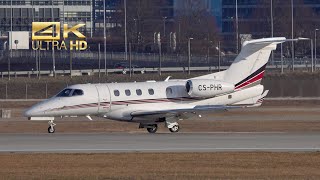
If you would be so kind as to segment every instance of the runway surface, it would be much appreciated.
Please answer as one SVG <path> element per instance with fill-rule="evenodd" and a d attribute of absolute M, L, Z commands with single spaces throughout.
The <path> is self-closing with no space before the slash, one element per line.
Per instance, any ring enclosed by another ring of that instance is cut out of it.
<path fill-rule="evenodd" d="M 320 133 L 275 133 L 271 132 L 269 133 L 188 133 L 166 134 L 141 134 L 119 133 L 97 134 L 8 134 L 0 134 L 0 152 L 43 152 L 62 153 L 81 152 L 85 153 L 96 152 L 207 152 L 252 151 L 273 151 L 284 152 L 305 151 L 307 152 L 320 150 Z"/>

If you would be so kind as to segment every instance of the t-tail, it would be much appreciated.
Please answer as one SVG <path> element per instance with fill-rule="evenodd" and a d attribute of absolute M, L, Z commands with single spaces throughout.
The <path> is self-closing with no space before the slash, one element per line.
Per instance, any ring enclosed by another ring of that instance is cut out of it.
<path fill-rule="evenodd" d="M 242 49 L 240 53 L 230 67 L 224 72 L 223 79 L 226 83 L 227 82 L 231 83 L 235 85 L 235 90 L 238 90 L 254 86 L 260 84 L 265 72 L 265 69 L 269 60 L 271 52 L 277 48 L 277 45 L 286 41 L 286 38 L 282 37 L 278 37 L 276 38 L 267 38 L 255 40 L 247 41 L 243 43 Z"/>

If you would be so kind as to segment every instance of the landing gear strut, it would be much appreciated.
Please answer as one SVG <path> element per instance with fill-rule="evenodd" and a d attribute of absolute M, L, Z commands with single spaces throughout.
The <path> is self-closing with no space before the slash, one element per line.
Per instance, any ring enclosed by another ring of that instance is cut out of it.
<path fill-rule="evenodd" d="M 54 133 L 55 131 L 54 125 L 55 126 L 57 125 L 52 121 L 54 120 L 50 120 L 48 123 L 49 125 L 48 129 L 48 133 Z"/>

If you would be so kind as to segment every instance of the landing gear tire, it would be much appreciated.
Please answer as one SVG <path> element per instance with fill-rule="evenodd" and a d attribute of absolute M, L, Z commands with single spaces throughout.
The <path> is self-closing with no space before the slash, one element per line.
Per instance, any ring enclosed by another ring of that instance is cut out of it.
<path fill-rule="evenodd" d="M 179 125 L 175 125 L 171 128 L 169 128 L 170 132 L 175 133 L 179 132 L 180 128 Z"/>
<path fill-rule="evenodd" d="M 48 133 L 54 133 L 55 132 L 55 128 L 51 126 L 49 126 L 48 129 Z"/>
<path fill-rule="evenodd" d="M 158 127 L 155 123 L 155 125 L 152 126 L 154 127 L 148 127 L 147 130 L 149 133 L 156 133 L 156 132 L 158 128 Z"/>

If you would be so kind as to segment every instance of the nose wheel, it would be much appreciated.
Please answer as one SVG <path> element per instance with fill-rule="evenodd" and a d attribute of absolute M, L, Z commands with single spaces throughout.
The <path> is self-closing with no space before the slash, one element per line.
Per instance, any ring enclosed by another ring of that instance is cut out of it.
<path fill-rule="evenodd" d="M 170 122 L 166 121 L 166 127 L 171 131 L 169 132 L 175 133 L 179 132 L 180 128 L 178 123 L 176 122 Z"/>
<path fill-rule="evenodd" d="M 174 133 L 179 132 L 180 128 L 179 125 L 175 125 L 171 128 L 169 128 L 170 132 Z"/>
<path fill-rule="evenodd" d="M 52 120 L 48 122 L 49 126 L 48 129 L 48 133 L 54 133 L 55 131 L 54 125 L 55 127 L 56 124 L 52 121 L 54 120 Z"/>

